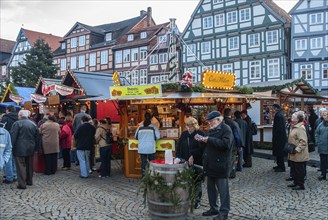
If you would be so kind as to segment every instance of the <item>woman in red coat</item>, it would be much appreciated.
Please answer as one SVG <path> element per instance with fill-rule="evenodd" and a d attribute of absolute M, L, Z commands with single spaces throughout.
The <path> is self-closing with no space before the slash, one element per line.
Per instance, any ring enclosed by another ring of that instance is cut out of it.
<path fill-rule="evenodd" d="M 61 119 L 59 122 L 58 122 L 61 128 L 60 135 L 59 133 L 60 147 L 62 148 L 63 160 L 63 169 L 65 170 L 69 170 L 71 166 L 70 155 L 71 146 L 72 140 L 72 131 L 68 123 L 67 125 L 66 121 Z"/>

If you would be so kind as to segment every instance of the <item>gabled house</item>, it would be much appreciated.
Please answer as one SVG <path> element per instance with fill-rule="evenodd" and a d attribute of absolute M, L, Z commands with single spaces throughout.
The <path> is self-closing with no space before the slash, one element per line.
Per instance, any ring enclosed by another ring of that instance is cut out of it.
<path fill-rule="evenodd" d="M 284 10 L 280 8 L 271 0 L 200 0 L 200 1 L 193 13 L 190 20 L 182 34 L 182 39 L 184 40 L 182 61 L 183 72 L 189 69 L 192 73 L 194 82 L 200 82 L 202 72 L 206 69 L 210 69 L 219 71 L 232 72 L 236 74 L 236 85 L 243 85 L 254 82 L 261 82 L 286 79 L 290 77 L 289 50 L 290 22 L 290 17 Z"/>
<path fill-rule="evenodd" d="M 8 73 L 8 70 L 7 65 L 9 61 L 12 54 L 13 49 L 15 45 L 15 41 L 12 41 L 4 39 L 0 39 L 0 80 L 2 81 L 7 79 L 9 71 Z"/>
<path fill-rule="evenodd" d="M 117 44 L 117 41 L 127 33 L 137 26 L 148 21 L 152 23 L 151 13 L 141 10 L 139 16 L 118 22 L 105 24 L 96 26 L 91 26 L 77 22 L 66 35 L 65 35 L 60 47 L 54 52 L 54 60 L 59 64 L 60 70 L 58 71 L 58 75 L 65 75 L 67 70 L 73 70 L 93 72 L 100 71 L 104 73 L 113 73 L 113 59 L 112 47 Z"/>
<path fill-rule="evenodd" d="M 290 13 L 292 17 L 291 34 L 291 47 L 292 77 L 293 79 L 302 77 L 311 85 L 323 93 L 328 94 L 328 17 L 328 2 L 325 0 L 300 0 L 292 9 Z"/>
<path fill-rule="evenodd" d="M 18 66 L 18 63 L 23 63 L 24 61 L 25 56 L 28 52 L 33 46 L 35 42 L 39 39 L 43 39 L 50 47 L 52 51 L 53 51 L 58 48 L 62 39 L 62 37 L 56 36 L 51 34 L 47 34 L 21 28 L 17 37 L 15 46 L 14 47 L 12 55 L 8 64 L 9 68 Z"/>

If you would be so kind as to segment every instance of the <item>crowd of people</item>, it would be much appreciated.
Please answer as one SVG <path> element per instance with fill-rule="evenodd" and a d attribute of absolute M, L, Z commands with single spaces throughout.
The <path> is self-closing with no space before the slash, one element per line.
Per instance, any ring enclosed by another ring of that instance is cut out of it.
<path fill-rule="evenodd" d="M 10 105 L 6 107 L 6 113 L 2 116 L 1 121 L 0 133 L 1 137 L 0 150 L 0 170 L 3 170 L 4 176 L 3 183 L 10 184 L 17 181 L 17 189 L 26 189 L 26 185 L 33 185 L 33 160 L 36 152 L 43 157 L 44 164 L 44 175 L 54 175 L 58 168 L 58 163 L 59 153 L 62 153 L 63 163 L 62 170 L 69 170 L 72 162 L 80 166 L 80 178 L 87 178 L 94 171 L 98 170 L 100 178 L 105 178 L 110 177 L 113 137 L 110 118 L 108 117 L 99 121 L 95 119 L 93 121 L 91 116 L 86 113 L 87 107 L 82 105 L 79 113 L 74 116 L 68 111 L 66 116 L 62 113 L 58 114 L 51 113 L 47 114 L 39 121 L 34 121 L 30 111 L 26 110 L 21 110 L 17 113 L 14 106 Z M 100 156 L 101 164 L 99 169 L 95 168 L 95 145 L 99 145 L 100 149 Z"/>

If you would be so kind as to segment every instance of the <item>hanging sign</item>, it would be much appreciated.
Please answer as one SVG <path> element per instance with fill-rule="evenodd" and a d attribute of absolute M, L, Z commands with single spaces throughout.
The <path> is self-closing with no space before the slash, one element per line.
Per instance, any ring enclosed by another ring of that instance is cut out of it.
<path fill-rule="evenodd" d="M 129 98 L 146 97 L 158 97 L 162 96 L 161 84 L 149 84 L 151 85 L 131 86 L 130 86 L 110 87 L 110 95 L 111 99 L 125 99 Z"/>
<path fill-rule="evenodd" d="M 31 99 L 38 103 L 42 103 L 46 102 L 47 98 L 48 97 L 43 96 L 33 93 L 31 95 Z"/>
<path fill-rule="evenodd" d="M 9 94 L 9 98 L 13 101 L 17 103 L 21 102 L 25 99 L 24 98 L 18 95 Z"/>
<path fill-rule="evenodd" d="M 49 105 L 53 105 L 60 104 L 60 100 L 59 95 L 54 95 L 56 96 L 50 96 L 46 97 L 48 98 L 48 103 Z"/>
<path fill-rule="evenodd" d="M 63 96 L 71 95 L 73 93 L 74 89 L 73 87 L 69 87 L 62 85 L 55 85 L 55 88 L 54 88 L 56 92 Z"/>
<path fill-rule="evenodd" d="M 42 87 L 41 89 L 43 96 L 45 96 L 50 93 L 50 91 L 56 90 L 55 89 L 55 85 L 47 85 L 46 82 L 43 81 L 42 83 Z"/>
<path fill-rule="evenodd" d="M 32 101 L 28 101 L 24 102 L 24 109 L 28 110 L 32 109 Z"/>
<path fill-rule="evenodd" d="M 205 87 L 209 89 L 227 90 L 231 90 L 234 88 L 235 84 L 235 75 L 232 73 L 221 72 L 219 71 L 207 70 L 203 72 L 202 83 L 204 86 Z"/>

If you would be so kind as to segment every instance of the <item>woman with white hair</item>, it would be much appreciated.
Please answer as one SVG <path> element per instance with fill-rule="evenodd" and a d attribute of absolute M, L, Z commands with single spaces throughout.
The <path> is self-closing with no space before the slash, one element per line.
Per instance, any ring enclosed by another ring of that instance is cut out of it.
<path fill-rule="evenodd" d="M 288 155 L 288 159 L 290 160 L 291 164 L 291 173 L 293 174 L 293 178 L 294 182 L 287 187 L 292 187 L 293 190 L 305 190 L 304 184 L 305 174 L 305 164 L 309 159 L 308 144 L 308 140 L 306 130 L 304 123 L 305 115 L 303 111 L 298 111 L 293 114 L 291 119 L 292 125 L 291 131 L 290 131 L 288 139 L 288 144 L 296 146 L 295 147 L 294 151 Z"/>

